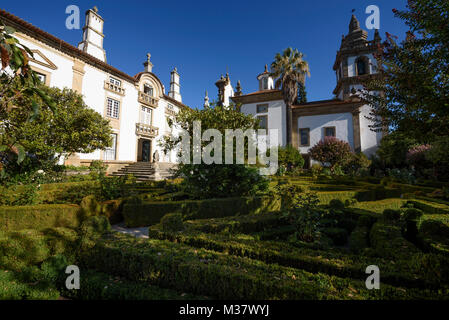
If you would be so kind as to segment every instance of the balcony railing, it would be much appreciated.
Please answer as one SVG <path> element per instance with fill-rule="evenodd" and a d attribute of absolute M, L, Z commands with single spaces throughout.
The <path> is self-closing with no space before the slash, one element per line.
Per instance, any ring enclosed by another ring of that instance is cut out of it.
<path fill-rule="evenodd" d="M 139 91 L 138 95 L 138 99 L 139 103 L 141 103 L 152 107 L 157 108 L 158 104 L 158 99 L 151 96 L 143 92 Z"/>
<path fill-rule="evenodd" d="M 125 95 L 125 89 L 120 86 L 113 84 L 107 81 L 105 81 L 104 84 L 104 89 L 117 93 L 121 95 Z"/>
<path fill-rule="evenodd" d="M 140 136 L 149 137 L 153 138 L 158 136 L 159 134 L 159 128 L 155 127 L 151 125 L 140 123 L 136 123 L 136 134 Z"/>

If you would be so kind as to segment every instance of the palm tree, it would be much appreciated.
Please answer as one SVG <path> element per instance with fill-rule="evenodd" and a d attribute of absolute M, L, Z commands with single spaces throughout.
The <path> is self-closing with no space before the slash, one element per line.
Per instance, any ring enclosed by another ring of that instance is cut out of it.
<path fill-rule="evenodd" d="M 296 49 L 288 48 L 281 54 L 277 53 L 274 60 L 271 65 L 271 76 L 276 80 L 275 85 L 276 89 L 282 88 L 283 96 L 286 108 L 287 136 L 287 145 L 291 145 L 292 141 L 292 105 L 296 102 L 298 93 L 298 82 L 305 86 L 305 80 L 307 76 L 310 76 L 309 67 L 308 63 L 303 59 L 304 55 Z"/>

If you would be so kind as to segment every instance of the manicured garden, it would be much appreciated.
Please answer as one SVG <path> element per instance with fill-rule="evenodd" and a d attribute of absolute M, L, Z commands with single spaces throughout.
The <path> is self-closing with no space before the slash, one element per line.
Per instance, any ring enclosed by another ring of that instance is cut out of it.
<path fill-rule="evenodd" d="M 97 195 L 84 197 L 80 202 L 69 204 L 43 204 L 32 206 L 0 206 L 1 231 L 0 236 L 0 298 L 5 299 L 197 299 L 445 299 L 449 283 L 449 202 L 433 197 L 437 188 L 427 187 L 428 193 L 413 191 L 414 186 L 372 178 L 329 177 L 320 176 L 271 177 L 269 190 L 264 194 L 252 197 L 199 200 L 186 200 L 177 181 L 151 182 L 133 185 L 139 192 L 119 199 L 103 201 Z M 295 201 L 304 209 L 309 202 L 309 209 L 318 214 L 312 233 L 303 230 L 286 213 Z M 132 227 L 149 227 L 149 239 L 139 239 L 112 231 L 109 223 L 122 221 Z M 81 269 L 81 290 L 65 289 L 65 267 L 73 263 Z M 367 290 L 365 268 L 370 265 L 376 265 L 380 268 L 381 290 Z M 307 199 L 295 200 L 298 188 L 303 190 L 303 197 L 315 195 L 319 202 L 315 206 Z M 42 185 L 48 191 L 66 188 L 68 184 Z M 86 182 L 73 182 L 70 187 L 83 186 Z M 305 241 L 304 234 L 312 236 L 314 241 Z"/>

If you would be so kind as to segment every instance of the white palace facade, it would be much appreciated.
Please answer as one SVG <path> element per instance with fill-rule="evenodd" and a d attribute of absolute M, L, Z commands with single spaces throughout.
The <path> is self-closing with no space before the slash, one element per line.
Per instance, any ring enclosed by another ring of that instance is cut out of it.
<path fill-rule="evenodd" d="M 180 109 L 188 107 L 182 103 L 179 73 L 175 67 L 171 73 L 169 93 L 154 72 L 150 54 L 148 54 L 142 72 L 131 76 L 107 64 L 103 42 L 104 36 L 103 31 L 104 21 L 95 7 L 87 11 L 82 41 L 75 47 L 5 11 L 0 10 L 0 20 L 18 31 L 15 36 L 35 53 L 30 62 L 31 67 L 36 71 L 46 85 L 61 88 L 70 88 L 82 94 L 87 105 L 108 119 L 113 130 L 113 145 L 105 151 L 99 151 L 89 154 L 77 154 L 65 160 L 66 165 L 89 165 L 94 159 L 107 162 L 110 173 L 135 162 L 158 162 L 174 164 L 178 162 L 176 151 L 164 154 L 158 143 L 161 138 L 172 133 L 167 120 L 173 118 Z M 348 35 L 343 36 L 333 68 L 336 74 L 337 84 L 334 92 L 335 98 L 294 105 L 291 110 L 291 143 L 306 157 L 309 149 L 326 136 L 332 136 L 348 142 L 355 152 L 362 152 L 369 156 L 375 152 L 382 137 L 382 132 L 375 132 L 370 129 L 371 122 L 367 118 L 372 108 L 360 100 L 356 91 L 363 88 L 362 84 L 364 80 L 377 77 L 377 63 L 374 54 L 381 40 L 377 29 L 373 40 L 367 40 L 367 32 L 361 29 L 359 22 L 353 14 L 350 22 Z M 228 105 L 232 102 L 238 105 L 243 113 L 259 118 L 262 128 L 278 130 L 278 146 L 285 146 L 287 141 L 286 110 L 281 91 L 274 87 L 274 82 L 266 65 L 264 72 L 257 76 L 260 88 L 255 92 L 243 94 L 239 81 L 234 91 L 228 74 L 217 81 L 219 102 Z M 206 92 L 205 105 L 209 104 Z"/>
<path fill-rule="evenodd" d="M 333 69 L 336 74 L 337 84 L 333 93 L 336 98 L 329 100 L 325 100 L 293 105 L 291 112 L 292 129 L 291 136 L 292 145 L 299 150 L 304 157 L 308 160 L 308 150 L 326 136 L 333 136 L 341 140 L 348 142 L 354 151 L 365 153 L 368 157 L 375 153 L 382 137 L 383 132 L 373 132 L 369 126 L 373 123 L 368 118 L 372 108 L 359 99 L 357 90 L 363 89 L 363 80 L 378 77 L 376 60 L 374 54 L 381 40 L 377 29 L 373 41 L 367 41 L 367 32 L 361 29 L 359 22 L 353 14 L 350 22 L 348 34 L 342 38 L 341 46 L 337 53 Z M 242 93 L 240 82 L 238 82 L 234 93 L 228 74 L 217 82 L 219 100 L 226 104 L 231 101 L 240 106 L 241 112 L 252 115 L 260 119 L 261 128 L 278 130 L 278 145 L 285 146 L 287 141 L 286 109 L 281 91 L 274 88 L 274 81 L 265 65 L 265 71 L 257 76 L 259 87 L 258 91 L 246 94 Z M 306 161 L 306 166 L 310 165 L 310 161 Z"/>
<path fill-rule="evenodd" d="M 107 64 L 103 41 L 104 37 L 103 30 L 104 21 L 96 9 L 87 10 L 82 42 L 75 47 L 52 35 L 5 11 L 0 10 L 0 21 L 16 29 L 15 37 L 23 44 L 30 48 L 34 54 L 34 58 L 30 59 L 30 66 L 47 86 L 62 88 L 69 88 L 82 94 L 86 104 L 109 120 L 113 131 L 111 147 L 104 151 L 99 150 L 90 154 L 77 154 L 65 159 L 65 164 L 78 165 L 89 165 L 92 160 L 104 160 L 109 166 L 110 172 L 135 162 L 152 162 L 155 155 L 160 162 L 177 163 L 176 151 L 164 154 L 158 144 L 160 138 L 171 133 L 168 121 L 182 108 L 189 108 L 182 101 L 180 90 L 180 76 L 175 67 L 171 73 L 170 89 L 167 95 L 164 85 L 152 71 L 151 54 L 147 55 L 143 70 L 135 76 L 131 76 Z"/>

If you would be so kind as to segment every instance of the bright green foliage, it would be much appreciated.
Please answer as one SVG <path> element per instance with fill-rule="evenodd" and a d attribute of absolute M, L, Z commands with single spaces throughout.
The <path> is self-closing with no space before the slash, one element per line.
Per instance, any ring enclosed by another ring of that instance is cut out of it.
<path fill-rule="evenodd" d="M 377 154 L 379 157 L 383 168 L 402 168 L 407 166 L 406 158 L 408 150 L 414 146 L 418 144 L 417 140 L 413 138 L 406 134 L 399 132 L 394 132 L 382 138 Z"/>
<path fill-rule="evenodd" d="M 34 155 L 32 164 L 41 170 L 43 164 L 48 166 L 55 163 L 57 155 L 69 155 L 73 153 L 89 153 L 99 149 L 104 149 L 111 144 L 110 134 L 112 133 L 109 122 L 98 113 L 85 104 L 81 95 L 68 89 L 49 88 L 42 85 L 41 90 L 50 96 L 55 105 L 55 113 L 41 106 L 40 114 L 32 122 L 28 122 L 28 115 L 32 108 L 31 98 L 24 98 L 20 103 L 21 108 L 12 110 L 7 114 L 7 119 L 10 124 L 4 130 L 6 135 L 12 137 L 22 145 L 28 153 Z"/>
<path fill-rule="evenodd" d="M 225 162 L 225 130 L 235 130 L 240 129 L 244 132 L 248 129 L 257 129 L 257 120 L 250 115 L 246 115 L 238 111 L 238 109 L 232 105 L 228 107 L 216 105 L 200 110 L 182 109 L 176 116 L 175 123 L 187 132 L 190 137 L 190 163 L 193 163 L 193 131 L 194 121 L 201 121 L 201 134 L 210 129 L 216 129 L 222 134 L 221 149 L 217 150 L 213 149 L 209 150 L 211 156 L 219 155 L 221 151 L 221 157 L 217 158 L 221 164 L 191 164 L 181 163 L 178 168 L 177 175 L 184 179 L 183 184 L 186 193 L 195 199 L 242 196 L 248 196 L 267 189 L 267 182 L 265 178 L 259 175 L 257 168 L 252 168 L 242 164 L 229 164 L 223 165 Z M 162 144 L 165 150 L 172 150 L 181 146 L 181 137 L 166 137 Z M 244 147 L 246 160 L 247 156 L 248 145 L 256 143 L 251 138 L 248 142 L 245 138 Z M 206 147 L 214 142 L 208 143 L 202 140 L 201 144 L 202 148 Z M 235 154 L 237 147 L 233 151 L 235 161 L 237 161 Z M 252 159 L 254 165 L 257 159 Z"/>
<path fill-rule="evenodd" d="M 283 167 L 287 168 L 288 171 L 291 171 L 296 168 L 301 168 L 303 167 L 305 162 L 301 154 L 297 149 L 290 145 L 285 146 L 287 147 L 279 147 L 278 150 L 278 160 L 279 166 L 283 166 Z"/>
<path fill-rule="evenodd" d="M 169 231 L 173 232 L 182 231 L 184 228 L 183 221 L 183 217 L 181 213 L 171 213 L 173 214 L 168 214 L 164 216 L 161 220 L 161 225 L 163 230 L 165 231 Z"/>
<path fill-rule="evenodd" d="M 387 40 L 381 49 L 382 54 L 377 57 L 381 59 L 383 79 L 368 85 L 368 91 L 383 91 L 384 95 L 376 97 L 369 95 L 368 100 L 373 102 L 377 107 L 378 127 L 391 127 L 422 143 L 432 142 L 435 137 L 447 135 L 449 131 L 448 123 L 449 91 L 449 49 L 447 45 L 449 41 L 449 3 L 445 0 L 413 0 L 408 3 L 406 11 L 394 10 L 396 16 L 405 22 L 410 29 L 404 42 L 397 44 L 393 36 L 387 34 Z"/>
<path fill-rule="evenodd" d="M 33 206 L 0 207 L 0 230 L 11 231 L 17 231 L 25 229 L 31 229 L 42 230 L 47 228 L 60 227 L 77 227 L 80 223 L 80 207 L 77 205 L 37 205 Z"/>
<path fill-rule="evenodd" d="M 8 122 L 8 126 L 4 127 L 3 123 L 8 117 L 10 111 L 15 109 L 19 106 L 20 111 L 27 117 L 27 121 L 33 121 L 38 115 L 40 111 L 40 107 L 37 101 L 41 101 L 54 112 L 55 104 L 47 94 L 37 87 L 39 80 L 35 73 L 29 66 L 29 60 L 34 56 L 30 49 L 22 44 L 14 37 L 15 29 L 9 26 L 0 26 L 0 61 L 1 59 L 0 87 L 0 172 L 2 172 L 3 166 L 2 160 L 3 154 L 11 153 L 17 155 L 17 163 L 21 163 L 25 158 L 25 149 L 16 138 L 5 133 L 4 129 L 15 125 Z M 22 109 L 20 102 L 27 98 L 31 98 L 30 103 L 32 107 L 29 109 Z"/>

